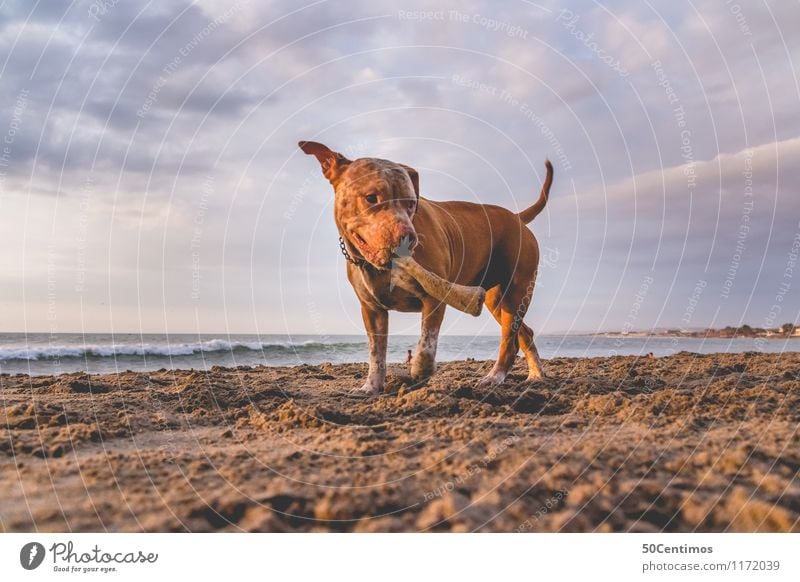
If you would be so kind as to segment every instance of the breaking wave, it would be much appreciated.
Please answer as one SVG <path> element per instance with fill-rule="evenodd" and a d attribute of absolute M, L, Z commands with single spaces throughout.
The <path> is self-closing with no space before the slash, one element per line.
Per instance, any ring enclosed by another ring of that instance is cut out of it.
<path fill-rule="evenodd" d="M 205 341 L 178 343 L 145 343 L 61 345 L 35 345 L 0 348 L 0 361 L 29 360 L 52 360 L 70 358 L 110 358 L 130 356 L 168 358 L 206 354 L 226 354 L 253 352 L 261 352 L 265 354 L 303 354 L 319 352 L 329 352 L 341 349 L 364 347 L 365 343 L 358 342 L 333 342 L 329 343 L 310 340 L 301 342 L 285 341 L 281 342 L 233 341 L 218 339 L 203 340 Z"/>

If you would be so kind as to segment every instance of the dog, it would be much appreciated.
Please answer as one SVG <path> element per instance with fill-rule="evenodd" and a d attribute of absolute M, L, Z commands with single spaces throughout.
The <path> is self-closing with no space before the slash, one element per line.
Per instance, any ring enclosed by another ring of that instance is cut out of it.
<path fill-rule="evenodd" d="M 538 200 L 518 214 L 495 205 L 457 201 L 437 202 L 420 197 L 419 172 L 406 165 L 378 158 L 349 159 L 317 142 L 301 141 L 298 146 L 305 153 L 316 157 L 325 176 L 334 189 L 334 217 L 340 236 L 342 251 L 347 259 L 347 276 L 361 304 L 361 312 L 369 341 L 369 370 L 365 383 L 353 392 L 378 394 L 383 392 L 386 378 L 386 360 L 389 311 L 422 312 L 421 335 L 411 362 L 411 373 L 414 383 L 423 383 L 434 373 L 438 337 L 446 307 L 413 282 L 392 277 L 391 260 L 397 249 L 403 244 L 422 267 L 451 282 L 485 288 L 486 294 L 484 304 L 502 328 L 499 355 L 490 372 L 478 382 L 479 387 L 495 386 L 504 382 L 521 347 L 528 365 L 528 380 L 537 380 L 544 375 L 533 332 L 523 321 L 531 300 L 537 275 L 540 254 L 537 240 L 527 226 L 546 207 L 553 178 L 553 168 L 548 159 L 545 163 L 547 172 Z"/>

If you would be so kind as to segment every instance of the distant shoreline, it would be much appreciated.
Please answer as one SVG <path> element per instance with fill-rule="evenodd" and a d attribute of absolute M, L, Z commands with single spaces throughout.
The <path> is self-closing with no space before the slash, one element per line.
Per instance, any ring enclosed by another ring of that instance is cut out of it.
<path fill-rule="evenodd" d="M 721 339 L 764 339 L 775 340 L 800 339 L 800 327 L 792 327 L 787 332 L 780 328 L 776 329 L 754 328 L 746 325 L 737 328 L 729 327 L 718 329 L 690 330 L 638 331 L 619 331 L 599 332 L 590 335 L 598 337 L 630 337 L 689 338 L 706 339 L 710 338 Z"/>

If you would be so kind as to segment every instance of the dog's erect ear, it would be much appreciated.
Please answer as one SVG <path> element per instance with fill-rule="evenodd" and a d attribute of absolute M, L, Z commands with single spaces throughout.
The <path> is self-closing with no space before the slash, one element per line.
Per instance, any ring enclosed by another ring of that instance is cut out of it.
<path fill-rule="evenodd" d="M 308 155 L 314 155 L 320 163 L 323 173 L 328 180 L 332 182 L 338 177 L 344 168 L 350 161 L 341 154 L 333 151 L 323 144 L 311 141 L 300 141 L 298 144 L 301 150 Z"/>
<path fill-rule="evenodd" d="M 414 188 L 416 195 L 417 199 L 419 199 L 420 192 L 419 189 L 419 175 L 416 169 L 409 166 L 403 164 L 399 164 L 408 174 L 410 178 Z"/>

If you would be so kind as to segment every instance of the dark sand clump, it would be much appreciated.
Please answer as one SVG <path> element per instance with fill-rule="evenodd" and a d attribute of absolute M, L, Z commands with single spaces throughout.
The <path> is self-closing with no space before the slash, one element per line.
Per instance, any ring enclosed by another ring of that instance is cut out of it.
<path fill-rule="evenodd" d="M 0 376 L 0 530 L 7 531 L 634 531 L 800 531 L 800 354 L 680 354 L 664 358 L 558 358 L 545 362 L 549 379 L 527 384 L 521 362 L 504 386 L 491 390 L 474 388 L 490 362 L 445 362 L 426 386 L 416 389 L 403 384 L 399 365 L 388 395 L 367 399 L 346 393 L 363 382 L 365 364 L 141 373 L 93 376 L 73 374 L 54 377 Z"/>

